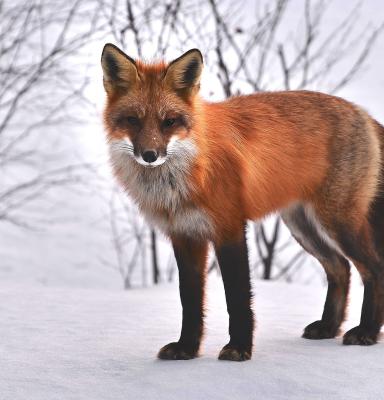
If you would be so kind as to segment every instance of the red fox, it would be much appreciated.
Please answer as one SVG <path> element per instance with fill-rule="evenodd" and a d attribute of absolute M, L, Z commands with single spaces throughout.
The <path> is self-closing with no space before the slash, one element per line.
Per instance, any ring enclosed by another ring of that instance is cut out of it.
<path fill-rule="evenodd" d="M 204 303 L 204 289 L 208 243 L 213 244 L 222 274 L 227 302 L 230 341 L 220 352 L 219 359 L 241 361 L 250 359 L 252 354 L 254 321 L 251 305 L 250 279 L 245 229 L 247 220 L 258 220 L 278 210 L 293 235 L 306 251 L 318 259 L 324 268 L 328 279 L 328 289 L 322 318 L 305 327 L 303 337 L 310 339 L 332 338 L 338 335 L 340 326 L 344 319 L 350 280 L 350 260 L 356 267 L 363 278 L 364 292 L 360 324 L 344 334 L 343 343 L 347 345 L 370 345 L 377 342 L 384 316 L 384 128 L 358 106 L 337 97 L 311 91 L 285 91 L 238 96 L 214 104 L 204 100 L 198 95 L 204 60 L 199 50 L 193 49 L 171 62 L 147 63 L 133 59 L 111 44 L 106 44 L 102 54 L 103 80 L 107 98 L 104 116 L 114 174 L 148 220 L 160 228 L 171 239 L 179 272 L 180 294 L 183 310 L 180 340 L 166 345 L 158 353 L 159 359 L 189 359 L 197 357 L 203 331 Z"/>

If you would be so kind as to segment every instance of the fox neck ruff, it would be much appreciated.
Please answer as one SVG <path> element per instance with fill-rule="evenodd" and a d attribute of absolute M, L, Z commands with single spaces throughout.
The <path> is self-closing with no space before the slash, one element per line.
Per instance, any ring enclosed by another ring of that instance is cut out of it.
<path fill-rule="evenodd" d="M 125 190 L 133 199 L 148 221 L 159 228 L 168 235 L 181 235 L 206 238 L 212 237 L 213 227 L 208 214 L 191 201 L 191 194 L 198 189 L 193 187 L 190 177 L 193 163 L 197 154 L 197 148 L 192 137 L 181 140 L 175 140 L 170 153 L 163 164 L 155 167 L 147 167 L 140 164 L 135 160 L 133 153 L 123 140 L 114 140 L 110 142 L 110 156 L 114 173 Z"/>

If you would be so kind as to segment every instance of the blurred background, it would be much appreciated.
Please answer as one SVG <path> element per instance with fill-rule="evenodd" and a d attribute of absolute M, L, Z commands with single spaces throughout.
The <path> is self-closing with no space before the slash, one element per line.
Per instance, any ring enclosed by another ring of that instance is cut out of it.
<path fill-rule="evenodd" d="M 233 95 L 269 90 L 310 89 L 339 95 L 362 106 L 383 124 L 384 120 L 383 94 L 384 82 L 383 34 L 384 4 L 378 0 L 354 2 L 317 0 L 226 1 L 210 0 L 138 0 L 6 0 L 0 2 L 0 280 L 44 285 L 128 289 L 159 284 L 177 279 L 177 269 L 168 241 L 142 219 L 135 206 L 116 185 L 111 175 L 102 124 L 104 98 L 100 57 L 104 43 L 113 42 L 131 56 L 152 60 L 163 58 L 171 60 L 194 46 L 202 51 L 205 63 L 201 94 L 208 100 L 222 100 Z M 318 264 L 297 245 L 277 216 L 270 216 L 266 221 L 249 223 L 248 240 L 252 273 L 258 278 L 318 285 L 326 278 Z M 219 274 L 213 253 L 209 260 L 210 273 Z"/>

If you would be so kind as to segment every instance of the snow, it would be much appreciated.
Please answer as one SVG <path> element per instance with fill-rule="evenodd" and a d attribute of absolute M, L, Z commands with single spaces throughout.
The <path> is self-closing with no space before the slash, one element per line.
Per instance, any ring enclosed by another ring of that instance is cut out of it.
<path fill-rule="evenodd" d="M 115 399 L 187 400 L 206 399 L 306 399 L 375 399 L 382 398 L 384 369 L 383 362 L 383 343 L 370 347 L 341 346 L 341 339 L 314 341 L 299 338 L 302 328 L 321 314 L 325 291 L 314 287 L 280 283 L 256 282 L 254 307 L 258 318 L 253 360 L 242 363 L 217 361 L 219 349 L 227 342 L 227 320 L 222 285 L 214 275 L 209 279 L 207 328 L 201 357 L 188 361 L 160 361 L 154 357 L 161 346 L 178 337 L 181 316 L 176 285 L 164 284 L 156 288 L 125 291 L 111 291 L 100 289 L 56 288 L 25 284 L 0 286 L 0 313 L 2 320 L 0 330 L 0 396 L 1 400 L 34 399 Z M 358 322 L 361 291 L 359 287 L 351 304 L 351 312 L 345 328 L 353 327 Z"/>

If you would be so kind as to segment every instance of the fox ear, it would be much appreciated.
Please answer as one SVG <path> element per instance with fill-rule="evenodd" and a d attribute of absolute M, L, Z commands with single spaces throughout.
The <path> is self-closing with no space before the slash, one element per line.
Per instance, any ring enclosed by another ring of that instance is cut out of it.
<path fill-rule="evenodd" d="M 103 70 L 103 82 L 105 89 L 108 94 L 112 94 L 118 91 L 118 92 L 130 90 L 138 81 L 138 74 L 135 61 L 114 45 L 109 43 L 104 46 L 101 58 L 101 62 Z"/>
<path fill-rule="evenodd" d="M 203 67 L 203 58 L 201 52 L 197 49 L 192 49 L 170 63 L 166 71 L 165 82 L 174 89 L 178 91 L 186 91 L 189 93 L 199 89 L 200 79 Z"/>

